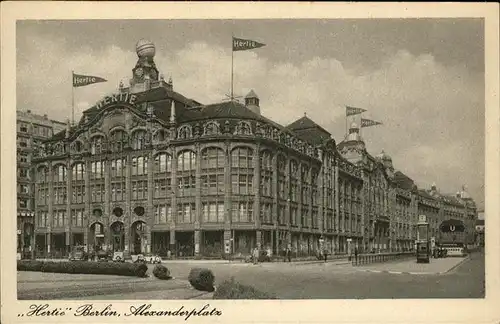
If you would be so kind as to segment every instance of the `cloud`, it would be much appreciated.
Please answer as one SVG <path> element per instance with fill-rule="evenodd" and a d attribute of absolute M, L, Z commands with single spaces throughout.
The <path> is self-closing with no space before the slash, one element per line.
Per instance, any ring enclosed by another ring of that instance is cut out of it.
<path fill-rule="evenodd" d="M 236 95 L 244 96 L 252 88 L 260 96 L 262 114 L 285 125 L 301 117 L 304 112 L 333 134 L 335 140 L 340 141 L 345 131 L 345 104 L 368 109 L 365 117 L 382 121 L 384 125 L 361 130 L 370 153 L 376 154 L 383 149 L 392 156 L 396 168 L 406 173 L 424 187 L 435 181 L 444 191 L 455 192 L 465 182 L 475 198 L 481 200 L 484 193 L 484 85 L 479 77 L 462 66 L 441 65 L 430 53 L 416 56 L 403 49 L 388 53 L 382 65 L 373 70 L 349 69 L 334 57 L 316 57 L 296 63 L 266 59 L 259 54 L 259 50 L 234 52 L 234 89 Z M 137 58 L 133 48 L 126 50 L 113 46 L 103 47 L 98 50 L 71 51 L 63 42 L 35 36 L 22 49 L 17 78 L 18 90 L 18 109 L 28 109 L 48 114 L 53 118 L 64 119 L 70 116 L 71 100 L 70 71 L 105 77 L 109 82 L 75 89 L 76 115 L 106 94 L 115 91 L 121 79 L 127 82 Z M 204 103 L 220 102 L 230 90 L 231 53 L 229 49 L 200 42 L 195 42 L 166 52 L 157 51 L 155 61 L 160 72 L 173 77 L 174 89 L 186 96 Z"/>

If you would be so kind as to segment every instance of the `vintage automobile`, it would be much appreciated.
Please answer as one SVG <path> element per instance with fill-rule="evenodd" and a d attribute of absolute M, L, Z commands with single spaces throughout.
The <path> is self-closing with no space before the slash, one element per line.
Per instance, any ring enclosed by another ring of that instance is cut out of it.
<path fill-rule="evenodd" d="M 71 251 L 69 257 L 69 261 L 86 261 L 89 259 L 89 255 L 85 250 L 83 246 L 74 246 Z"/>
<path fill-rule="evenodd" d="M 148 255 L 144 257 L 145 261 L 146 262 L 152 264 L 161 264 L 162 260 L 160 256 L 156 255 Z"/>
<path fill-rule="evenodd" d="M 101 249 L 102 250 L 94 251 L 91 256 L 92 260 L 102 262 L 107 262 L 111 260 L 111 256 L 109 252 Z"/>
<path fill-rule="evenodd" d="M 125 262 L 124 253 L 123 251 L 115 251 L 113 254 L 113 259 L 112 257 L 113 262 Z"/>

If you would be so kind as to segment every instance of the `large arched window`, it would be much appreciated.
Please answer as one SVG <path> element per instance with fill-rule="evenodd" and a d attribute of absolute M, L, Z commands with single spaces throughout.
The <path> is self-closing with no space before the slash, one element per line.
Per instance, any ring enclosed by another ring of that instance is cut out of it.
<path fill-rule="evenodd" d="M 278 155 L 277 157 L 277 161 L 278 183 L 278 198 L 285 201 L 289 198 L 286 195 L 285 191 L 286 185 L 286 174 L 287 170 L 286 165 L 286 159 L 283 155 Z"/>
<path fill-rule="evenodd" d="M 186 150 L 179 153 L 177 163 L 177 174 L 178 192 L 178 196 L 194 196 L 196 187 L 196 153 L 190 150 Z"/>
<path fill-rule="evenodd" d="M 271 197 L 273 193 L 272 192 L 272 182 L 273 176 L 272 153 L 266 150 L 261 152 L 260 157 L 260 173 L 261 179 L 260 184 L 261 188 L 260 193 L 262 196 Z"/>
<path fill-rule="evenodd" d="M 104 137 L 102 136 L 94 136 L 91 141 L 91 154 L 95 155 L 96 154 L 100 154 L 104 152 Z"/>
<path fill-rule="evenodd" d="M 105 179 L 106 168 L 105 168 L 107 161 L 102 161 L 96 160 L 98 161 L 92 161 L 90 166 L 91 170 L 90 176 L 91 178 L 91 202 L 103 202 L 105 197 Z M 115 165 L 116 168 L 116 162 Z"/>
<path fill-rule="evenodd" d="M 147 199 L 148 189 L 148 183 L 147 178 L 143 175 L 147 175 L 148 169 L 148 156 L 139 156 L 137 157 L 132 157 L 131 162 L 132 162 L 131 169 L 132 180 L 131 182 L 132 191 L 131 193 L 132 195 L 131 200 L 138 200 Z"/>
<path fill-rule="evenodd" d="M 305 205 L 309 205 L 310 203 L 310 191 L 309 172 L 309 168 L 306 164 L 302 164 L 301 169 L 301 176 L 302 190 L 301 194 L 302 198 L 302 204 Z"/>
<path fill-rule="evenodd" d="M 127 135 L 124 130 L 120 130 L 119 129 L 111 132 L 110 137 L 110 147 L 112 152 L 122 152 L 125 147 L 127 140 Z"/>
<path fill-rule="evenodd" d="M 63 184 L 66 180 L 67 174 L 67 169 L 65 165 L 62 165 L 60 164 L 54 167 L 54 182 L 63 182 Z"/>
<path fill-rule="evenodd" d="M 37 169 L 37 204 L 41 206 L 43 206 L 48 205 L 49 193 L 49 187 L 48 189 L 49 183 L 48 170 L 46 166 L 42 166 Z"/>
<path fill-rule="evenodd" d="M 139 156 L 137 157 L 133 157 L 132 159 L 131 174 L 132 176 L 147 175 L 148 169 L 148 157 L 146 156 Z"/>
<path fill-rule="evenodd" d="M 298 202 L 298 185 L 300 177 L 300 172 L 299 167 L 297 161 L 293 160 L 290 160 L 290 200 L 293 202 Z"/>
<path fill-rule="evenodd" d="M 217 195 L 223 197 L 224 193 L 224 176 L 225 154 L 223 150 L 219 148 L 214 147 L 210 147 L 204 149 L 201 154 L 201 173 L 202 195 Z"/>
<path fill-rule="evenodd" d="M 37 169 L 37 183 L 39 183 L 43 184 L 48 182 L 48 171 L 47 167 L 43 166 L 42 166 Z"/>
<path fill-rule="evenodd" d="M 85 164 L 83 163 L 75 163 L 72 168 L 72 181 L 84 180 L 85 172 Z"/>
<path fill-rule="evenodd" d="M 65 165 L 58 164 L 54 167 L 53 176 L 53 182 L 54 204 L 66 204 L 67 198 L 67 187 L 66 183 L 67 175 L 67 169 Z"/>
<path fill-rule="evenodd" d="M 231 153 L 231 174 L 232 190 L 234 195 L 253 195 L 253 151 L 251 148 L 243 147 L 238 147 L 233 149 Z"/>
<path fill-rule="evenodd" d="M 84 182 L 85 174 L 85 163 L 75 163 L 72 167 L 72 179 L 71 177 L 72 185 L 72 203 L 83 203 L 85 200 L 85 180 Z"/>
<path fill-rule="evenodd" d="M 196 170 L 196 153 L 192 151 L 188 150 L 182 152 L 178 154 L 177 170 L 180 171 L 187 171 Z"/>
<path fill-rule="evenodd" d="M 134 132 L 132 136 L 132 148 L 135 150 L 140 150 L 145 149 L 145 147 L 147 135 L 146 131 L 142 130 L 138 130 Z"/>
<path fill-rule="evenodd" d="M 164 198 L 171 194 L 172 189 L 171 184 L 172 180 L 171 176 L 172 168 L 172 158 L 170 154 L 164 153 L 160 153 L 155 156 L 154 161 L 154 198 Z"/>

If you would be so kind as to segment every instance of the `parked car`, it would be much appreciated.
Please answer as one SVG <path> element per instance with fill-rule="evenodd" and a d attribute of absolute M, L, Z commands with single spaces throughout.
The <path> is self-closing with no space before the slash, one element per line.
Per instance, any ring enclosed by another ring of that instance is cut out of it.
<path fill-rule="evenodd" d="M 122 251 L 115 251 L 113 254 L 113 259 L 112 257 L 113 262 L 124 262 L 125 260 L 124 256 L 124 252 Z"/>
<path fill-rule="evenodd" d="M 69 257 L 69 261 L 86 261 L 89 259 L 89 255 L 85 250 L 83 246 L 74 246 L 71 251 Z"/>
<path fill-rule="evenodd" d="M 135 256 L 132 256 L 133 263 L 146 263 L 146 259 L 143 254 L 139 254 Z"/>
<path fill-rule="evenodd" d="M 93 253 L 92 258 L 94 261 L 107 262 L 111 260 L 112 260 L 111 256 L 109 252 L 104 250 L 98 250 Z"/>
<path fill-rule="evenodd" d="M 147 263 L 154 264 L 161 264 L 162 259 L 161 258 L 160 256 L 156 255 L 148 255 L 144 257 L 144 258 Z"/>

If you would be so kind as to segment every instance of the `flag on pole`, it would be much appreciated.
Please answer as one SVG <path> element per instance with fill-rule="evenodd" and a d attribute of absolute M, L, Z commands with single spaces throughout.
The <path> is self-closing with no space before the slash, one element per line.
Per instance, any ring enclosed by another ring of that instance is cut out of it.
<path fill-rule="evenodd" d="M 265 46 L 265 44 L 252 40 L 244 39 L 233 37 L 233 51 L 240 51 L 258 48 Z"/>
<path fill-rule="evenodd" d="M 353 107 L 349 106 L 346 106 L 346 116 L 348 116 L 360 114 L 366 111 L 368 111 L 367 110 L 360 108 Z"/>
<path fill-rule="evenodd" d="M 81 75 L 73 73 L 73 87 L 80 87 L 102 82 L 107 82 L 107 80 L 103 78 L 96 76 Z"/>
<path fill-rule="evenodd" d="M 380 125 L 383 123 L 372 120 L 361 118 L 361 127 L 368 127 L 373 126 Z"/>

